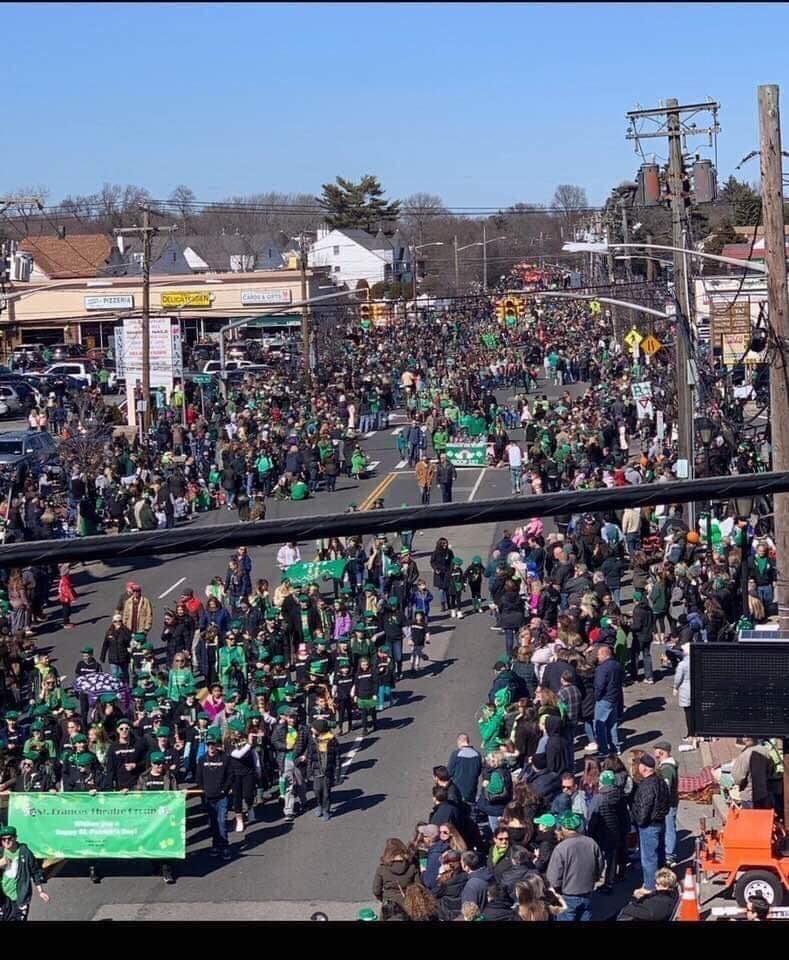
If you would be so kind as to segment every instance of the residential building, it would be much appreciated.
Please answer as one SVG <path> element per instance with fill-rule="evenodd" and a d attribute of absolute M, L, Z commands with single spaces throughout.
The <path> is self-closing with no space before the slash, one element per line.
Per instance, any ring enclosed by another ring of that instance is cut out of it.
<path fill-rule="evenodd" d="M 318 229 L 317 238 L 308 250 L 308 264 L 312 267 L 327 267 L 335 285 L 354 288 L 360 280 L 366 280 L 371 286 L 377 282 L 405 281 L 410 279 L 410 249 L 398 231 L 389 238 L 380 231 L 375 236 L 361 229 L 330 229 L 325 226 Z"/>
<path fill-rule="evenodd" d="M 263 270 L 278 270 L 283 268 L 283 247 L 281 242 L 268 234 L 241 235 L 237 233 L 214 236 L 191 236 L 182 238 L 181 242 L 186 262 L 193 273 L 205 273 L 209 271 L 242 273 Z"/>
<path fill-rule="evenodd" d="M 103 234 L 65 235 L 26 237 L 18 244 L 18 253 L 29 255 L 32 259 L 30 281 L 56 280 L 90 276 L 112 275 L 112 264 L 118 260 L 118 251 L 110 236 Z"/>

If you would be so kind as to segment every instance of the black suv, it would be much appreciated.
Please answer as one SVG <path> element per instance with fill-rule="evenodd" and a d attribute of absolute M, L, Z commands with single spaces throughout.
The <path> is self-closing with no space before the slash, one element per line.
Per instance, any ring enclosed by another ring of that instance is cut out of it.
<path fill-rule="evenodd" d="M 0 433 L 0 476 L 15 483 L 22 483 L 28 476 L 37 477 L 45 470 L 56 466 L 57 444 L 49 432 L 29 431 L 12 431 Z"/>

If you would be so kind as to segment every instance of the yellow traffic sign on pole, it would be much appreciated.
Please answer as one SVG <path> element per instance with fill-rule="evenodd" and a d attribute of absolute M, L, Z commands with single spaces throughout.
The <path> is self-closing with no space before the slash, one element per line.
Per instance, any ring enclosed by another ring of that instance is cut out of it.
<path fill-rule="evenodd" d="M 590 311 L 593 316 L 599 315 L 601 311 L 601 306 L 598 300 L 591 300 L 590 303 Z"/>
<path fill-rule="evenodd" d="M 631 328 L 631 330 L 625 335 L 624 340 L 625 342 L 631 349 L 640 345 L 643 338 L 639 332 L 635 328 Z"/>
<path fill-rule="evenodd" d="M 652 335 L 648 335 L 640 344 L 640 349 L 649 356 L 651 356 L 657 352 L 662 348 L 662 343 L 657 338 Z"/>

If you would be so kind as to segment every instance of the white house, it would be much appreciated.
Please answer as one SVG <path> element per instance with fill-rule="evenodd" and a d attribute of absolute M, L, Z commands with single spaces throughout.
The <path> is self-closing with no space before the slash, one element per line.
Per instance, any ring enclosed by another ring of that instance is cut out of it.
<path fill-rule="evenodd" d="M 371 286 L 375 283 L 410 279 L 410 250 L 398 231 L 391 237 L 387 237 L 380 231 L 374 236 L 361 229 L 330 229 L 324 225 L 318 229 L 317 238 L 308 251 L 308 266 L 313 267 L 328 267 L 333 282 L 339 286 L 355 287 L 359 280 L 366 280 Z"/>

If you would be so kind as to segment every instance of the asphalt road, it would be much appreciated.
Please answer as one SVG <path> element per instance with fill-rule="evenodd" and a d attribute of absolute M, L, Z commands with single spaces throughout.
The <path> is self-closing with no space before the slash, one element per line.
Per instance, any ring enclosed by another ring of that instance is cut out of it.
<path fill-rule="evenodd" d="M 177 867 L 178 883 L 167 887 L 154 875 L 150 861 L 104 862 L 100 885 L 90 883 L 84 863 L 68 862 L 54 866 L 48 888 L 52 900 L 47 906 L 33 898 L 32 919 L 305 919 L 319 908 L 335 919 L 352 919 L 360 907 L 372 905 L 371 883 L 380 852 L 388 836 L 409 840 L 416 821 L 430 813 L 431 766 L 447 760 L 458 733 L 466 730 L 478 744 L 475 715 L 490 686 L 493 662 L 503 653 L 503 635 L 491 630 L 492 619 L 484 612 L 458 621 L 439 615 L 433 625 L 428 668 L 416 679 L 407 675 L 396 689 L 396 704 L 380 716 L 379 730 L 365 739 L 354 733 L 343 738 L 343 783 L 334 791 L 334 816 L 328 824 L 308 813 L 286 826 L 279 801 L 267 801 L 244 835 L 230 834 L 234 857 L 228 864 L 208 858 L 208 827 L 195 801 L 190 806 L 187 827 L 190 855 Z M 78 628 L 67 633 L 54 626 L 42 629 L 40 643 L 53 646 L 60 672 L 72 674 L 80 647 L 89 641 L 98 649 L 114 606 L 129 576 L 140 582 L 156 611 L 152 636 L 157 637 L 164 610 L 187 585 L 202 593 L 211 576 L 226 571 L 228 551 L 211 551 L 197 555 L 90 563 L 74 577 L 80 597 L 72 620 Z M 387 506 L 420 502 L 413 473 L 400 463 L 393 431 L 405 421 L 401 414 L 388 429 L 369 437 L 364 444 L 372 459 L 380 461 L 375 478 L 361 483 L 341 479 L 334 495 L 321 493 L 308 506 L 310 512 L 342 512 L 353 502 L 361 505 L 379 491 Z M 629 712 L 623 724 L 629 749 L 666 736 L 678 743 L 682 713 L 671 704 L 670 679 L 649 687 L 638 686 L 627 689 Z M 470 468 L 459 471 L 453 499 L 470 501 L 510 495 L 509 471 Z M 467 561 L 476 553 L 485 558 L 501 536 L 501 526 L 487 524 L 446 529 L 445 533 L 456 554 Z M 254 576 L 280 582 L 275 560 L 277 546 L 251 549 Z M 416 536 L 414 547 L 420 571 L 430 575 L 428 557 L 437 537 L 430 532 Z M 608 917 L 625 901 L 626 890 L 595 904 L 596 916 Z M 270 519 L 303 511 L 302 504 L 268 502 Z M 232 514 L 218 510 L 193 521 L 205 525 L 226 522 Z M 310 556 L 313 544 L 300 544 L 304 558 Z M 638 885 L 638 870 L 634 870 L 631 888 Z"/>

